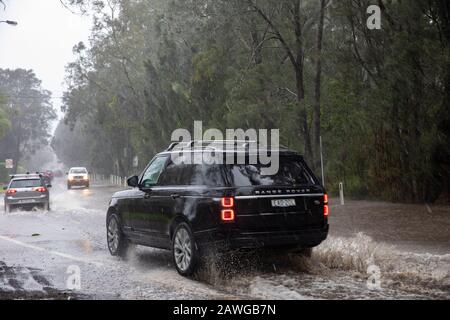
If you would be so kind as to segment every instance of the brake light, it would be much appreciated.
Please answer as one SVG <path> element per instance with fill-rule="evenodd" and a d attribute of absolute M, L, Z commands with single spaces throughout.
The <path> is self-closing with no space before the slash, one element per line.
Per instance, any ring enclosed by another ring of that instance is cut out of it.
<path fill-rule="evenodd" d="M 17 193 L 17 190 L 15 189 L 9 189 L 9 191 L 8 189 L 6 193 L 8 194 L 12 194 Z"/>
<path fill-rule="evenodd" d="M 234 198 L 230 197 L 224 197 L 220 199 L 222 200 L 221 201 L 222 207 L 227 208 L 232 208 L 234 205 Z"/>
<path fill-rule="evenodd" d="M 326 194 L 324 194 L 324 216 L 327 217 L 328 217 L 329 213 L 328 197 L 328 195 Z"/>
<path fill-rule="evenodd" d="M 44 187 L 36 187 L 38 188 L 34 188 L 33 191 L 39 192 L 43 193 L 46 192 L 46 188 Z"/>
<path fill-rule="evenodd" d="M 232 209 L 223 209 L 221 212 L 221 217 L 222 221 L 228 221 L 226 222 L 233 221 L 234 221 L 235 215 L 234 210 Z"/>
<path fill-rule="evenodd" d="M 232 197 L 222 197 L 221 200 L 221 204 L 222 208 L 221 213 L 221 220 L 225 222 L 233 222 L 235 219 L 234 202 L 234 198 Z"/>

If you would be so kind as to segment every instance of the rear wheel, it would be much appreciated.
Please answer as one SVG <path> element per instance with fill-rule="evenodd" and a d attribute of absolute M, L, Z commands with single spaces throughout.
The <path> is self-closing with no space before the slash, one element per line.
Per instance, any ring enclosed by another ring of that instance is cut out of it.
<path fill-rule="evenodd" d="M 172 251 L 174 263 L 179 274 L 183 276 L 187 276 L 192 275 L 195 271 L 200 257 L 200 253 L 196 246 L 194 238 L 191 230 L 188 224 L 181 222 L 176 228 L 173 236 L 172 245 Z"/>
<path fill-rule="evenodd" d="M 5 205 L 5 213 L 10 213 L 11 209 L 11 206 L 6 204 Z"/>
<path fill-rule="evenodd" d="M 119 217 L 115 214 L 111 214 L 107 220 L 107 240 L 108 248 L 112 256 L 126 257 L 129 245 L 129 241 L 126 238 L 122 232 Z"/>
<path fill-rule="evenodd" d="M 303 248 L 296 250 L 296 252 L 295 253 L 301 256 L 309 258 L 312 256 L 313 248 Z"/>
<path fill-rule="evenodd" d="M 46 203 L 45 203 L 43 207 L 45 211 L 50 211 L 50 203 L 48 202 Z"/>

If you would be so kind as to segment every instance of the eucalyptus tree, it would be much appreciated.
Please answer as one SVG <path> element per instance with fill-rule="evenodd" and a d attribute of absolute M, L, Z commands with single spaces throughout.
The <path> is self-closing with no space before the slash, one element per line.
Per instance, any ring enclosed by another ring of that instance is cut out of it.
<path fill-rule="evenodd" d="M 6 69 L 0 69 L 0 91 L 7 99 L 7 105 L 2 108 L 2 114 L 8 117 L 8 122 L 3 121 L 8 127 L 5 135 L 0 141 L 0 159 L 10 158 L 14 160 L 14 171 L 17 171 L 17 165 L 24 155 L 32 155 L 36 149 L 43 145 L 47 145 L 51 136 L 50 131 L 50 122 L 56 118 L 56 114 L 51 103 L 51 93 L 41 88 L 41 82 L 36 76 L 32 70 L 17 69 L 13 70 Z"/>
<path fill-rule="evenodd" d="M 0 95 L 0 139 L 2 139 L 5 135 L 6 134 L 8 129 L 10 128 L 11 124 L 8 118 L 8 115 L 6 111 L 6 100 L 4 96 Z"/>
<path fill-rule="evenodd" d="M 411 201 L 433 200 L 449 188 L 449 78 L 449 34 L 448 3 L 442 0 L 421 0 L 414 2 L 376 1 L 381 10 L 382 30 L 370 30 L 367 26 L 367 8 L 374 1 L 250 0 L 107 0 L 101 1 L 63 0 L 68 6 L 93 15 L 94 25 L 89 44 L 79 44 L 74 49 L 78 58 L 66 68 L 68 88 L 64 101 L 65 121 L 95 145 L 105 145 L 96 154 L 88 152 L 90 163 L 101 165 L 100 159 L 112 159 L 111 163 L 104 160 L 107 170 L 118 170 L 121 174 L 130 172 L 132 155 L 147 159 L 169 143 L 171 131 L 180 127 L 191 129 L 194 120 L 202 120 L 205 128 L 280 128 L 282 143 L 301 150 L 318 170 L 319 137 L 323 136 L 327 187 L 333 192 L 340 180 L 345 182 L 348 192 L 354 195 Z M 72 139 L 77 143 L 77 136 L 65 133 L 59 144 Z M 61 147 L 62 153 L 71 151 Z"/>

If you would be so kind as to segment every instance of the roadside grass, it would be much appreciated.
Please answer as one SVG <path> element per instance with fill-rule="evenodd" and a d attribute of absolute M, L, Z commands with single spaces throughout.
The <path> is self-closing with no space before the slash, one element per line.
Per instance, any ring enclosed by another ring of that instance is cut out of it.
<path fill-rule="evenodd" d="M 3 187 L 7 185 L 9 183 L 4 182 L 0 182 L 0 194 L 2 194 L 6 192 L 6 190 L 3 190 Z"/>

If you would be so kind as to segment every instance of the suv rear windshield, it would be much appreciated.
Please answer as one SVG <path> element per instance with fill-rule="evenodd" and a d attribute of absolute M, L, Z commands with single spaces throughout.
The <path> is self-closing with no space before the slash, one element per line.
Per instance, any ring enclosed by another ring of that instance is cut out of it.
<path fill-rule="evenodd" d="M 236 187 L 257 186 L 282 186 L 305 185 L 312 185 L 317 184 L 315 179 L 305 165 L 300 157 L 280 157 L 279 168 L 278 172 L 274 175 L 261 175 L 261 169 L 266 166 L 259 164 L 248 164 L 224 165 L 214 164 L 210 165 L 206 164 L 199 165 L 195 164 L 175 164 L 171 161 L 162 173 L 158 181 L 158 185 L 204 185 L 214 187 L 219 187 L 232 186 Z"/>
<path fill-rule="evenodd" d="M 15 180 L 11 181 L 10 188 L 25 188 L 38 187 L 42 185 L 42 183 L 40 179 L 22 179 L 20 180 Z"/>

